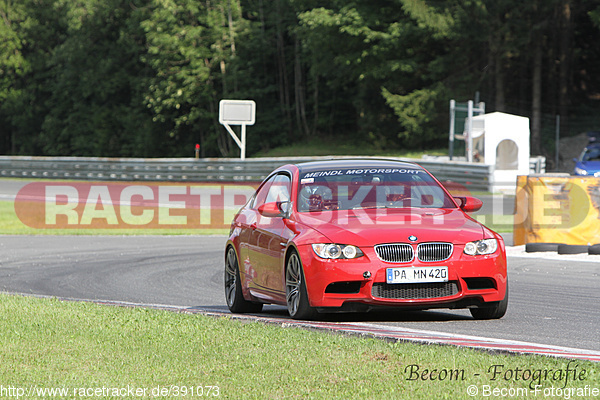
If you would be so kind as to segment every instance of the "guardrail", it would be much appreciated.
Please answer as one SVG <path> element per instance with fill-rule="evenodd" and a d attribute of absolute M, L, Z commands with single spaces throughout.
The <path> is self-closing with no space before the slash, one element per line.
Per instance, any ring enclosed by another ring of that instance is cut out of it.
<path fill-rule="evenodd" d="M 147 181 L 261 181 L 268 173 L 283 163 L 272 159 L 254 159 L 243 161 L 236 159 L 204 159 L 182 158 L 141 159 L 129 158 L 98 158 L 76 157 L 26 157 L 0 156 L 0 176 L 5 177 L 96 180 Z"/>
<path fill-rule="evenodd" d="M 254 158 L 245 160 L 216 158 L 210 159 L 176 158 L 150 159 L 118 158 L 52 157 L 0 156 L 0 177 L 63 179 L 115 181 L 178 181 L 203 182 L 261 181 L 274 169 L 284 164 L 329 159 L 345 159 L 357 157 L 304 157 Z M 416 162 L 426 168 L 442 182 L 451 181 L 464 185 L 471 190 L 492 191 L 493 166 L 455 161 L 417 160 L 393 158 L 385 158 L 390 159 Z"/>

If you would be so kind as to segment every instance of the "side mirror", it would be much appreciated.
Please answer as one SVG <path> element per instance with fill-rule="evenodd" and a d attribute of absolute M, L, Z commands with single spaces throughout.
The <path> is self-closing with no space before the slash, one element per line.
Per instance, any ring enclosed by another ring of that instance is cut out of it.
<path fill-rule="evenodd" d="M 579 160 L 577 158 L 573 158 L 573 160 L 576 164 Z"/>
<path fill-rule="evenodd" d="M 483 205 L 482 201 L 474 197 L 468 196 L 461 197 L 455 197 L 455 200 L 459 203 L 459 207 L 465 212 L 475 212 L 481 209 Z"/>
<path fill-rule="evenodd" d="M 289 202 L 269 202 L 265 203 L 258 207 L 258 212 L 263 216 L 272 218 L 279 217 L 287 217 L 289 207 L 291 203 Z"/>

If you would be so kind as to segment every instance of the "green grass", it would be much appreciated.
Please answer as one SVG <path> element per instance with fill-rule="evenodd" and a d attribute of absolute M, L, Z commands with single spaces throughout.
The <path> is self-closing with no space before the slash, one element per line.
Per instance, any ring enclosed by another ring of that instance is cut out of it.
<path fill-rule="evenodd" d="M 225 234 L 229 231 L 226 229 L 37 229 L 31 228 L 22 223 L 17 216 L 14 210 L 14 203 L 10 201 L 0 201 L 0 234 L 11 235 L 17 235 L 21 234 L 28 235 L 121 235 L 187 235 L 204 234 L 208 235 L 219 234 Z M 513 215 L 475 215 L 474 218 L 499 233 L 513 232 Z"/>
<path fill-rule="evenodd" d="M 338 141 L 320 139 L 302 143 L 279 147 L 272 149 L 255 153 L 252 157 L 279 157 L 300 156 L 326 156 L 330 155 L 353 156 L 374 156 L 391 157 L 414 158 L 420 159 L 423 154 L 434 155 L 448 155 L 448 149 L 418 150 L 407 151 L 383 149 L 365 143 L 357 144 L 349 141 L 342 143 Z"/>
<path fill-rule="evenodd" d="M 32 228 L 26 225 L 20 220 L 15 212 L 13 201 L 0 201 L 0 235 L 99 235 L 196 235 L 201 234 L 205 235 L 226 234 L 229 229 L 146 229 L 142 228 L 138 229 L 87 229 L 83 228 L 73 229 L 40 229 Z"/>
<path fill-rule="evenodd" d="M 493 215 L 490 214 L 486 215 L 474 215 L 473 217 L 479 222 L 483 224 L 489 228 L 499 233 L 508 233 L 513 232 L 514 228 L 514 215 Z"/>
<path fill-rule="evenodd" d="M 502 365 L 502 370 L 565 370 L 568 360 L 531 356 L 496 355 L 448 346 L 391 343 L 381 340 L 267 325 L 255 322 L 244 323 L 228 319 L 148 309 L 105 306 L 89 303 L 0 295 L 0 382 L 6 387 L 66 388 L 70 393 L 60 398 L 77 398 L 72 394 L 79 388 L 145 388 L 149 398 L 153 389 L 172 386 L 185 387 L 191 399 L 191 389 L 217 387 L 221 398 L 244 399 L 275 399 L 298 398 L 333 399 L 470 399 L 466 391 L 471 384 L 478 387 L 527 389 L 532 380 L 492 378 L 490 367 Z M 569 382 L 568 387 L 598 386 L 600 375 L 598 364 L 576 360 L 571 366 L 586 371 L 585 380 Z M 420 372 L 438 370 L 430 378 L 443 370 L 458 371 L 452 380 L 410 380 L 412 368 Z M 562 387 L 564 383 L 541 379 L 543 387 Z M 528 398 L 548 398 L 528 393 Z"/>

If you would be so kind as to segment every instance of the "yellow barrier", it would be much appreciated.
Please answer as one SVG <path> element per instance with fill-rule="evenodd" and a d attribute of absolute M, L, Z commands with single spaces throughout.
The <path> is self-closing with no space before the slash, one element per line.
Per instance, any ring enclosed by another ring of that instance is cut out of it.
<path fill-rule="evenodd" d="M 519 176 L 517 180 L 516 203 L 516 210 L 514 224 L 514 245 L 520 245 L 530 243 L 554 243 L 576 245 L 591 245 L 600 243 L 600 178 L 567 176 L 556 177 L 548 176 Z"/>

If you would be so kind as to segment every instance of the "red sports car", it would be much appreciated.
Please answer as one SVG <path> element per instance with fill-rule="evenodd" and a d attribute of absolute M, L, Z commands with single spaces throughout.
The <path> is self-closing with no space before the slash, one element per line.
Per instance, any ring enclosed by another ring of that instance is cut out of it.
<path fill-rule="evenodd" d="M 506 312 L 508 300 L 507 265 L 504 242 L 500 235 L 479 223 L 465 213 L 479 210 L 483 203 L 479 200 L 468 196 L 454 198 L 428 171 L 413 163 L 382 160 L 331 160 L 285 165 L 272 172 L 262 183 L 249 201 L 234 217 L 226 247 L 224 280 L 227 305 L 232 313 L 259 312 L 264 304 L 286 305 L 292 318 L 311 319 L 319 312 L 365 311 L 378 306 L 419 309 L 442 308 L 468 308 L 475 319 L 500 319 Z"/>

